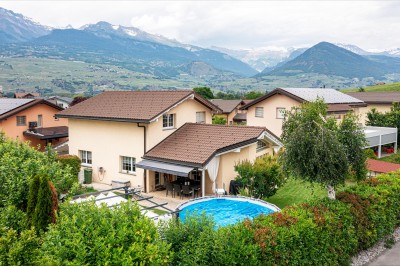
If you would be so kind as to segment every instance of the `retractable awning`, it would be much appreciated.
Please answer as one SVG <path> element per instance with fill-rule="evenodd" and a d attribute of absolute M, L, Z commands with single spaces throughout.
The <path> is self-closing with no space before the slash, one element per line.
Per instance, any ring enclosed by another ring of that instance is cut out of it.
<path fill-rule="evenodd" d="M 138 167 L 144 169 L 155 171 L 163 173 L 171 174 L 179 176 L 186 176 L 186 178 L 193 169 L 194 171 L 194 168 L 185 166 L 172 164 L 163 162 L 148 160 L 142 160 L 141 162 L 137 163 L 136 162 L 136 167 Z"/>

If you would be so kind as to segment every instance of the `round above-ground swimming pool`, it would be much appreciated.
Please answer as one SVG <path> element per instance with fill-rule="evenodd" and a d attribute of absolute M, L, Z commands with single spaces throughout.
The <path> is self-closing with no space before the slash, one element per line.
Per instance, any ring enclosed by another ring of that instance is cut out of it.
<path fill-rule="evenodd" d="M 182 204 L 177 207 L 176 211 L 179 211 L 179 217 L 184 223 L 187 216 L 194 213 L 202 214 L 204 212 L 208 215 L 214 216 L 213 217 L 217 227 L 221 227 L 234 224 L 247 219 L 252 219 L 262 214 L 267 215 L 274 212 L 280 211 L 280 209 L 276 206 L 267 202 L 246 197 L 230 196 L 225 196 L 221 197 L 207 197 L 189 201 Z"/>

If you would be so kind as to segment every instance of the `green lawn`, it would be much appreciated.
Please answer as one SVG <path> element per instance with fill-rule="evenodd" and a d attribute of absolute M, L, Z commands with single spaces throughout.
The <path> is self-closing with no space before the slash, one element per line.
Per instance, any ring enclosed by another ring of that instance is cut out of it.
<path fill-rule="evenodd" d="M 394 154 L 384 157 L 377 159 L 378 160 L 384 161 L 386 162 L 395 163 L 399 164 L 400 162 L 400 156 L 399 152 L 395 154 Z"/>
<path fill-rule="evenodd" d="M 313 198 L 322 198 L 327 196 L 327 191 L 321 186 L 317 184 L 313 185 L 311 183 L 295 179 L 289 178 L 285 185 L 280 188 L 275 195 L 269 198 L 265 199 L 267 201 L 276 205 L 281 208 L 290 205 L 304 202 Z"/>
<path fill-rule="evenodd" d="M 396 91 L 400 91 L 400 82 L 395 82 L 397 83 L 392 83 L 388 84 L 371 86 L 364 87 L 365 92 L 377 92 Z M 351 89 L 343 89 L 342 92 L 358 92 L 359 90 L 359 88 L 355 88 Z"/>

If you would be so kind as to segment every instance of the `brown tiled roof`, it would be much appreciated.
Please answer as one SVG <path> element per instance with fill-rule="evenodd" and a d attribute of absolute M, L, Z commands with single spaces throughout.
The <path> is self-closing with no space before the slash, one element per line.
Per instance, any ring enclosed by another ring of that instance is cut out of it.
<path fill-rule="evenodd" d="M 352 110 L 351 106 L 350 106 L 347 104 L 328 104 L 328 113 L 331 112 L 347 112 Z"/>
<path fill-rule="evenodd" d="M 238 113 L 233 117 L 233 121 L 237 121 L 241 122 L 243 121 L 247 121 L 247 113 Z"/>
<path fill-rule="evenodd" d="M 27 109 L 38 104 L 45 104 L 56 109 L 57 110 L 63 110 L 63 108 L 54 104 L 43 99 L 31 99 L 33 100 L 25 99 L 19 99 L 1 98 L 0 101 L 0 106 L 4 103 L 10 104 L 10 102 L 15 102 L 15 108 L 11 108 L 7 110 L 4 112 L 0 112 L 0 121 Z M 17 103 L 20 102 L 20 104 Z"/>
<path fill-rule="evenodd" d="M 14 98 L 24 98 L 31 95 L 31 96 L 36 97 L 40 97 L 40 94 L 38 93 L 29 92 L 27 93 L 14 93 Z"/>
<path fill-rule="evenodd" d="M 106 120 L 148 122 L 172 108 L 180 102 L 192 96 L 195 100 L 214 111 L 221 111 L 217 106 L 206 100 L 196 93 L 190 90 L 185 90 L 169 91 L 165 90 L 163 91 L 112 91 L 104 92 L 69 108 L 57 114 L 58 117 L 92 119 Z"/>
<path fill-rule="evenodd" d="M 369 171 L 373 171 L 379 173 L 386 173 L 395 171 L 400 169 L 400 164 L 391 163 L 377 160 L 369 159 L 367 159 L 367 168 Z"/>
<path fill-rule="evenodd" d="M 24 131 L 23 135 L 27 135 L 32 136 L 39 139 L 44 139 L 57 138 L 68 137 L 68 127 L 66 126 L 58 126 L 56 127 L 37 128 L 30 130 Z"/>
<path fill-rule="evenodd" d="M 186 123 L 165 139 L 146 153 L 143 158 L 164 161 L 179 163 L 183 163 L 199 167 L 204 166 L 212 156 L 218 153 L 255 142 L 260 135 L 267 129 L 260 127 L 231 126 L 206 124 Z"/>
<path fill-rule="evenodd" d="M 394 102 L 400 102 L 400 92 L 344 92 L 347 94 L 351 96 L 361 100 L 367 103 L 375 103 L 386 104 L 390 104 Z"/>
<path fill-rule="evenodd" d="M 223 113 L 228 113 L 228 114 L 232 112 L 237 106 L 243 102 L 242 100 L 230 100 L 214 99 L 216 100 L 211 100 L 212 103 L 216 105 L 221 109 L 222 109 Z"/>

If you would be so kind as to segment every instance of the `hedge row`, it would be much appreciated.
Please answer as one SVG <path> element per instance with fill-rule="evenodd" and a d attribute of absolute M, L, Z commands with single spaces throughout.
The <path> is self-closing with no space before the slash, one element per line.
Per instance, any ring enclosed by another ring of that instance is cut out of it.
<path fill-rule="evenodd" d="M 381 176 L 364 181 L 339 193 L 334 201 L 327 199 L 313 201 L 284 208 L 281 212 L 266 216 L 261 216 L 251 221 L 247 220 L 232 226 L 216 229 L 214 222 L 204 215 L 187 217 L 185 224 L 173 220 L 160 226 L 158 231 L 152 222 L 141 215 L 138 207 L 128 204 L 116 209 L 99 208 L 93 204 L 85 205 L 63 204 L 56 224 L 50 226 L 50 230 L 39 237 L 22 222 L 27 219 L 25 213 L 12 206 L 0 209 L 0 264 L 11 265 L 17 264 L 24 265 L 101 265 L 105 264 L 116 265 L 261 265 L 349 265 L 351 257 L 359 251 L 373 245 L 379 240 L 391 235 L 400 222 L 400 172 Z"/>
<path fill-rule="evenodd" d="M 173 260 L 173 265 L 223 265 L 227 262 L 231 265 L 349 265 L 351 261 L 351 256 L 373 245 L 378 241 L 391 234 L 400 222 L 400 173 L 383 175 L 365 181 L 338 194 L 335 201 L 325 199 L 292 206 L 285 208 L 280 212 L 267 216 L 261 216 L 252 221 L 248 220 L 235 226 L 213 230 L 213 223 L 204 217 L 190 219 L 186 224 L 176 223 L 165 225 L 161 230 L 161 234 L 165 240 L 171 244 L 171 248 L 174 253 Z"/>

